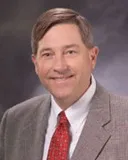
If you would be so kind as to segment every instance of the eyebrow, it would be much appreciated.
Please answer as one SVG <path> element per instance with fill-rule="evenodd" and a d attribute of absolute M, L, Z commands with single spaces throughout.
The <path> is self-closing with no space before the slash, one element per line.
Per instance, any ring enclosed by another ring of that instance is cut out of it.
<path fill-rule="evenodd" d="M 66 45 L 62 48 L 67 49 L 73 47 L 79 48 L 79 45 L 75 44 L 69 44 L 71 45 Z"/>
<path fill-rule="evenodd" d="M 79 45 L 75 44 L 68 44 L 70 45 L 66 45 L 61 48 L 66 49 L 73 47 L 79 48 Z M 52 51 L 52 48 L 43 48 L 38 52 L 41 53 L 47 51 Z"/>
<path fill-rule="evenodd" d="M 51 51 L 53 49 L 49 48 L 44 48 L 40 49 L 39 53 L 41 53 L 47 51 Z"/>

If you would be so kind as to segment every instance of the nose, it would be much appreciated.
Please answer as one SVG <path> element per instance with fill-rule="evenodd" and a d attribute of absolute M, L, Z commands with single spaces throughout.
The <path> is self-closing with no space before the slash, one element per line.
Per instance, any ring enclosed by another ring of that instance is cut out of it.
<path fill-rule="evenodd" d="M 66 60 L 64 56 L 65 55 L 60 55 L 62 56 L 56 56 L 54 60 L 53 66 L 53 70 L 56 72 L 61 73 L 59 74 L 63 74 L 67 71 L 68 67 Z"/>

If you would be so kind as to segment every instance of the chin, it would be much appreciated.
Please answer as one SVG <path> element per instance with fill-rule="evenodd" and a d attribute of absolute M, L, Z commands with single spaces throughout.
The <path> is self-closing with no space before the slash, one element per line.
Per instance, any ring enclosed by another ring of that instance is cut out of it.
<path fill-rule="evenodd" d="M 57 99 L 63 100 L 67 99 L 70 95 L 71 94 L 63 93 L 62 91 L 59 93 L 52 93 L 53 96 Z"/>

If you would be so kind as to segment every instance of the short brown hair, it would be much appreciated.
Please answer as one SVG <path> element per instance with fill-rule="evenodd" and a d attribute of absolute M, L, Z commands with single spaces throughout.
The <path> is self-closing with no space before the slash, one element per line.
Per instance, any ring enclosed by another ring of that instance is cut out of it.
<path fill-rule="evenodd" d="M 58 24 L 67 23 L 76 24 L 78 27 L 79 28 L 82 40 L 84 43 L 88 48 L 92 48 L 93 46 L 93 42 L 92 29 L 90 24 L 87 19 L 82 16 L 77 12 L 71 9 L 63 8 L 53 8 L 55 9 L 51 9 L 43 13 L 37 20 L 36 24 L 33 26 L 32 33 L 31 41 L 32 51 L 33 54 L 36 54 L 38 49 L 38 43 L 43 37 L 48 30 L 52 27 Z"/>

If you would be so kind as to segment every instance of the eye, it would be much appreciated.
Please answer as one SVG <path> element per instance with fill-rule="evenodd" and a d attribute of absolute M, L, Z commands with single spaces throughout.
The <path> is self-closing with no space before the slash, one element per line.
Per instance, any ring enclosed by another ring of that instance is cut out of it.
<path fill-rule="evenodd" d="M 65 53 L 70 54 L 75 54 L 77 52 L 74 50 L 69 50 Z"/>
<path fill-rule="evenodd" d="M 51 58 L 52 58 L 53 54 L 50 52 L 44 52 L 46 53 L 42 53 L 41 56 L 44 58 L 48 58 L 46 59 Z"/>
<path fill-rule="evenodd" d="M 48 60 L 52 59 L 54 54 L 51 52 L 43 52 L 40 54 L 40 58 L 44 60 Z"/>
<path fill-rule="evenodd" d="M 48 53 L 44 53 L 44 54 L 41 55 L 47 57 L 48 57 L 52 54 Z"/>

